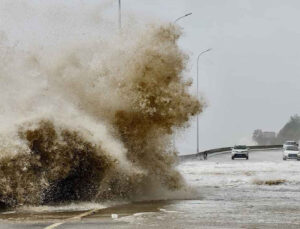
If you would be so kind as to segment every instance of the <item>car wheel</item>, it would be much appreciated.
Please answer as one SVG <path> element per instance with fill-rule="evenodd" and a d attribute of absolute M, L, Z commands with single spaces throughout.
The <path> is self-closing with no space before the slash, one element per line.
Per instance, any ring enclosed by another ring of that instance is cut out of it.
<path fill-rule="evenodd" d="M 234 160 L 234 156 L 232 156 L 232 160 Z"/>
<path fill-rule="evenodd" d="M 283 160 L 286 160 L 286 157 L 283 157 Z"/>
<path fill-rule="evenodd" d="M 249 156 L 247 156 L 246 159 L 247 161 L 249 158 Z"/>

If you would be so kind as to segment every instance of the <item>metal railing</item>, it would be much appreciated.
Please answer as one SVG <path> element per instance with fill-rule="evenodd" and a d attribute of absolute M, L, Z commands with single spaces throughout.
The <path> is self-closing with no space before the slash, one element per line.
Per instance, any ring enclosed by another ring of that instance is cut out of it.
<path fill-rule="evenodd" d="M 179 157 L 179 161 L 193 160 L 201 158 L 204 154 L 208 154 L 206 155 L 210 156 L 216 155 L 222 153 L 227 153 L 231 152 L 232 147 L 221 147 L 223 148 L 218 148 L 202 151 L 198 153 L 194 154 L 184 155 L 180 155 Z M 284 146 L 282 145 L 256 145 L 254 146 L 248 146 L 248 147 L 251 151 L 255 151 L 269 149 L 280 149 Z"/>

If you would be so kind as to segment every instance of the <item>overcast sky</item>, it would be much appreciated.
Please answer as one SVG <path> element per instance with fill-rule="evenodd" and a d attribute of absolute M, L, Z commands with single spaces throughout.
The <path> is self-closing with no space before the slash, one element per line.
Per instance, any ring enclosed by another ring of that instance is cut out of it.
<path fill-rule="evenodd" d="M 135 11 L 148 17 L 155 17 L 171 21 L 191 11 L 192 15 L 177 22 L 184 28 L 185 35 L 180 41 L 180 46 L 191 55 L 190 71 L 185 74 L 193 78 L 196 83 L 196 58 L 198 53 L 208 48 L 214 49 L 200 59 L 200 89 L 207 101 L 208 107 L 200 117 L 200 148 L 205 149 L 215 147 L 232 145 L 236 143 L 251 143 L 251 136 L 254 129 L 259 128 L 269 131 L 278 131 L 288 120 L 290 116 L 300 112 L 300 25 L 300 1 L 296 0 L 168 0 L 162 1 L 156 0 L 123 0 L 124 11 Z M 177 138 L 177 145 L 181 153 L 196 151 L 195 124 L 188 131 Z"/>
<path fill-rule="evenodd" d="M 184 35 L 180 41 L 180 45 L 190 56 L 189 68 L 185 75 L 194 79 L 196 83 L 196 58 L 198 53 L 208 48 L 212 48 L 212 51 L 202 56 L 200 60 L 200 91 L 207 101 L 208 106 L 200 118 L 200 149 L 205 149 L 222 146 L 229 146 L 238 143 L 251 143 L 251 136 L 254 129 L 261 128 L 268 131 L 277 131 L 286 123 L 290 116 L 300 112 L 300 43 L 300 0 L 122 0 L 123 23 L 127 23 L 134 13 L 140 21 L 171 21 L 191 11 L 192 15 L 177 22 L 184 30 Z M 34 37 L 48 35 L 40 32 L 39 21 L 32 16 L 41 12 L 34 12 L 23 5 L 27 1 L 16 1 L 7 6 L 8 1 L 0 0 L 7 3 L 1 6 L 1 19 L 0 26 L 9 30 L 12 25 L 19 28 L 13 34 L 20 37 L 29 29 L 34 43 Z M 76 15 L 93 13 L 95 15 L 93 25 L 89 27 L 85 25 L 81 27 L 89 29 L 95 29 L 95 21 L 102 21 L 97 12 L 99 3 L 105 6 L 106 16 L 117 20 L 117 0 L 111 1 L 107 0 L 66 1 L 65 7 L 75 8 Z M 196 136 L 195 119 L 189 129 L 182 133 L 178 133 L 176 144 L 181 153 L 192 153 L 196 151 Z M 35 4 L 52 4 L 52 11 L 60 1 L 47 2 L 34 0 Z M 9 17 L 10 12 L 5 7 L 16 9 L 15 13 L 18 17 Z M 59 31 L 71 34 L 73 30 L 62 27 Z M 59 26 L 59 20 L 65 16 L 61 14 L 59 19 L 53 20 L 53 24 Z M 191 93 L 196 93 L 194 84 Z M 71 16 L 68 20 L 72 21 Z"/>

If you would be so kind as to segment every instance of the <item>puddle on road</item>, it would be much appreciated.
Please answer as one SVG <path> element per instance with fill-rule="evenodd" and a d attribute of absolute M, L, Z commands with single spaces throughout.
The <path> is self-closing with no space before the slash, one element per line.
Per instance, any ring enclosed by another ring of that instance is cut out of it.
<path fill-rule="evenodd" d="M 50 206 L 51 211 L 36 211 L 38 210 L 31 211 L 19 209 L 15 210 L 16 211 L 11 210 L 4 212 L 0 213 L 0 220 L 3 220 L 17 222 L 32 221 L 30 222 L 37 221 L 57 221 L 70 219 L 82 214 L 89 210 L 84 210 L 79 211 L 75 209 L 71 210 L 63 211 L 59 210 L 61 207 Z M 149 201 L 145 202 L 136 202 L 108 207 L 98 210 L 94 213 L 83 218 L 110 218 L 112 214 L 117 214 L 119 217 L 131 215 L 142 212 L 158 212 L 162 209 L 173 201 Z"/>

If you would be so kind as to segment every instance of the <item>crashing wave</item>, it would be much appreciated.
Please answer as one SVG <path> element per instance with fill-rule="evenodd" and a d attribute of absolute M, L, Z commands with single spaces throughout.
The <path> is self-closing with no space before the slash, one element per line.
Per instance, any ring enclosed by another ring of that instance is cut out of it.
<path fill-rule="evenodd" d="M 42 52 L 37 54 L 18 52 L 9 48 L 0 50 L 6 52 L 0 65 L 1 82 L 5 84 L 0 93 L 2 97 L 1 106 L 4 110 L 0 115 L 5 124 L 0 127 L 1 142 L 10 139 L 6 146 L 0 146 L 0 202 L 3 207 L 25 204 L 36 205 L 77 200 L 88 201 L 98 201 L 116 199 L 130 199 L 148 198 L 160 191 L 177 190 L 184 187 L 184 180 L 175 168 L 176 154 L 170 144 L 171 136 L 175 127 L 185 127 L 191 116 L 201 111 L 202 106 L 197 99 L 187 92 L 191 82 L 184 81 L 182 76 L 188 58 L 179 48 L 176 43 L 181 34 L 179 28 L 173 25 L 151 26 L 134 33 L 122 33 L 122 45 L 116 40 L 83 44 L 67 48 L 52 56 Z"/>

